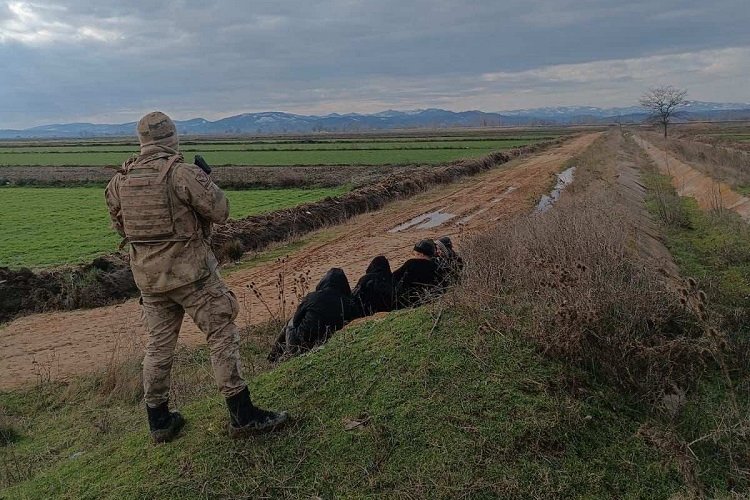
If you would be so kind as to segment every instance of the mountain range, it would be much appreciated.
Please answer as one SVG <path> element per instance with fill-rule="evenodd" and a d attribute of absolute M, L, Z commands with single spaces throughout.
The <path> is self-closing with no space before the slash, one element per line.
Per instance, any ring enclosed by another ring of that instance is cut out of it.
<path fill-rule="evenodd" d="M 496 112 L 468 111 L 457 112 L 434 108 L 405 111 L 389 110 L 373 114 L 337 113 L 319 116 L 274 112 L 244 113 L 213 121 L 197 118 L 175 122 L 180 134 L 193 136 L 210 135 L 261 135 L 330 132 L 360 132 L 380 130 L 477 127 L 565 125 L 592 125 L 614 123 L 637 123 L 647 119 L 647 114 L 639 107 L 602 108 L 585 106 L 547 107 Z M 55 138 L 82 138 L 132 136 L 135 130 L 135 122 L 118 124 L 71 123 L 39 126 L 25 129 L 0 129 L 0 139 Z M 750 120 L 750 103 L 717 103 L 689 101 L 679 114 L 678 120 L 686 121 L 703 120 Z"/>

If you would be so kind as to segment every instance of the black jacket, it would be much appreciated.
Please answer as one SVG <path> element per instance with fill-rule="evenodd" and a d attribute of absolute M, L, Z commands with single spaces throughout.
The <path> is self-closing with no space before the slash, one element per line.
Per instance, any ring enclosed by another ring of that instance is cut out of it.
<path fill-rule="evenodd" d="M 342 328 L 344 324 L 356 317 L 356 309 L 348 280 L 343 270 L 338 268 L 333 268 L 322 278 L 315 291 L 304 297 L 291 321 L 291 335 L 287 335 L 287 347 L 311 348 L 316 344 L 324 341 L 334 332 Z"/>
<path fill-rule="evenodd" d="M 393 274 L 393 279 L 395 286 L 397 304 L 399 308 L 411 307 L 420 304 L 426 295 L 435 291 L 440 280 L 438 271 L 438 267 L 435 261 L 431 259 L 409 259 L 398 269 Z"/>
<path fill-rule="evenodd" d="M 394 301 L 393 276 L 388 259 L 383 256 L 378 256 L 372 260 L 366 271 L 366 274 L 360 278 L 353 292 L 355 303 L 360 310 L 361 316 L 366 316 L 371 315 L 377 312 L 386 312 L 394 309 Z"/>

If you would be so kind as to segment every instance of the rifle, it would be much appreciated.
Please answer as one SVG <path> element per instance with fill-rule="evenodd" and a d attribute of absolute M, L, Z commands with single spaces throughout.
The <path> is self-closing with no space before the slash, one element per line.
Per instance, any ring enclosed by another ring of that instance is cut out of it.
<path fill-rule="evenodd" d="M 195 155 L 194 160 L 194 164 L 200 168 L 208 175 L 210 175 L 212 170 L 210 166 L 206 161 L 201 155 Z M 198 216 L 199 221 L 200 220 L 203 232 L 204 237 L 208 240 L 210 240 L 211 232 L 211 223 L 204 220 L 202 217 Z"/>
<path fill-rule="evenodd" d="M 212 170 L 210 166 L 206 161 L 201 155 L 195 155 L 194 160 L 194 164 L 203 170 L 205 173 L 210 175 Z"/>

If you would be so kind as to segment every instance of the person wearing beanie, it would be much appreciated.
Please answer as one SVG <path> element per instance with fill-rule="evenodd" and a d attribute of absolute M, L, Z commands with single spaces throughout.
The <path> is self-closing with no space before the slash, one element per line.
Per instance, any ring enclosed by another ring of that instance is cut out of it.
<path fill-rule="evenodd" d="M 368 316 L 380 312 L 387 312 L 393 310 L 394 306 L 394 295 L 393 276 L 388 259 L 384 256 L 380 255 L 373 259 L 366 270 L 366 273 L 360 279 L 356 285 L 353 294 L 356 303 L 361 312 L 361 316 Z"/>
<path fill-rule="evenodd" d="M 447 236 L 443 236 L 437 240 L 439 242 L 448 249 L 448 250 L 453 251 L 453 244 L 451 238 Z"/>
<path fill-rule="evenodd" d="M 283 329 L 267 358 L 271 362 L 279 361 L 282 356 L 301 354 L 323 343 L 337 331 L 343 328 L 345 324 L 360 316 L 354 300 L 348 279 L 344 271 L 339 268 L 332 268 L 323 277 L 314 291 L 306 295 L 300 302 L 292 318 Z"/>
<path fill-rule="evenodd" d="M 185 423 L 181 413 L 169 410 L 169 395 L 174 352 L 184 315 L 188 314 L 207 337 L 214 376 L 229 408 L 229 434 L 234 438 L 277 428 L 287 420 L 287 414 L 261 410 L 251 403 L 246 383 L 241 374 L 238 330 L 234 321 L 240 309 L 237 300 L 218 274 L 218 263 L 209 243 L 211 224 L 227 222 L 230 207 L 224 194 L 198 166 L 185 162 L 179 151 L 179 140 L 174 122 L 164 113 L 156 111 L 142 117 L 136 127 L 141 154 L 126 161 L 106 187 L 105 197 L 113 227 L 124 239 L 122 244 L 129 244 L 130 264 L 135 281 L 141 293 L 141 302 L 148 335 L 143 363 L 144 396 L 151 435 L 154 442 L 167 442 L 175 438 Z"/>
<path fill-rule="evenodd" d="M 418 242 L 413 249 L 418 258 L 422 258 L 425 257 L 430 258 L 434 258 L 436 251 L 436 246 L 434 241 L 427 239 L 423 239 Z"/>
<path fill-rule="evenodd" d="M 393 278 L 397 307 L 401 309 L 420 305 L 434 293 L 436 293 L 439 282 L 438 268 L 434 259 L 436 252 L 435 243 L 431 240 L 425 239 L 420 241 L 414 246 L 412 258 L 408 260 L 398 269 L 393 274 Z"/>

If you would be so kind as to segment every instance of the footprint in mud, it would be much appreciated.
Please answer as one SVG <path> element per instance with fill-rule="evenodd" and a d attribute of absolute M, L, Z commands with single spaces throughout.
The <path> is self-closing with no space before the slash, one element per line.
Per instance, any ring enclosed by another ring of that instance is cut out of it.
<path fill-rule="evenodd" d="M 499 197 L 492 200 L 492 204 L 497 203 L 503 200 L 510 194 L 517 190 L 519 188 L 516 186 L 509 186 Z"/>
<path fill-rule="evenodd" d="M 429 229 L 437 227 L 456 217 L 455 214 L 444 212 L 445 208 L 436 211 L 423 214 L 393 228 L 388 231 L 390 233 L 395 233 L 407 230 L 408 229 Z"/>
<path fill-rule="evenodd" d="M 490 207 L 484 207 L 473 212 L 465 216 L 458 221 L 456 225 L 462 225 L 466 224 L 473 219 L 478 216 L 488 211 Z M 512 193 L 519 188 L 516 186 L 510 186 L 499 196 L 491 200 L 491 204 L 496 204 L 505 199 Z"/>

